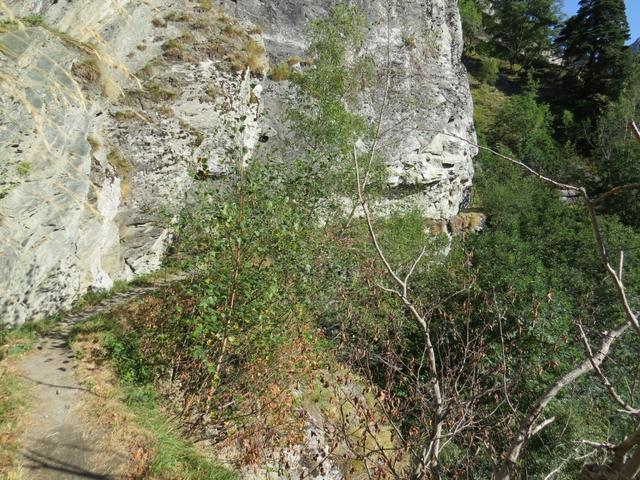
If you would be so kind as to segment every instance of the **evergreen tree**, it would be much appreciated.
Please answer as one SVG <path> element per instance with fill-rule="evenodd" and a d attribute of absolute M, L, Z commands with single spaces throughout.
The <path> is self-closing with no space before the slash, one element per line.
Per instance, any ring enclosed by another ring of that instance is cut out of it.
<path fill-rule="evenodd" d="M 603 112 L 593 133 L 593 142 L 595 146 L 594 156 L 600 178 L 600 189 L 605 191 L 620 185 L 640 183 L 640 145 L 629 131 L 628 126 L 631 121 L 640 122 L 640 57 L 630 70 L 626 83 L 618 100 L 609 105 Z M 615 213 L 626 223 L 640 229 L 640 191 L 636 190 L 624 191 L 608 200 L 605 206 L 609 212 Z"/>
<path fill-rule="evenodd" d="M 558 0 L 494 0 L 493 4 L 494 10 L 494 22 L 491 28 L 491 32 L 505 53 L 508 60 L 513 68 L 515 64 L 519 63 L 526 67 L 539 58 L 545 51 L 550 49 L 552 36 L 555 28 L 559 22 L 559 13 L 560 9 Z"/>
<path fill-rule="evenodd" d="M 583 114 L 592 115 L 602 108 L 606 103 L 617 98 L 623 85 L 630 62 L 630 51 L 624 44 L 630 37 L 625 8 L 624 0 L 580 0 L 580 6 L 576 15 L 567 21 L 557 40 L 562 50 L 565 63 L 572 73 L 568 80 L 577 88 L 574 92 L 587 101 Z"/>

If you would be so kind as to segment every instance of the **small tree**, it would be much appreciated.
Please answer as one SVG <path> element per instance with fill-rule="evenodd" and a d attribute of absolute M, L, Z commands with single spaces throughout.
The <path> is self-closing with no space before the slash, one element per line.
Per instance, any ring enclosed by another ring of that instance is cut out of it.
<path fill-rule="evenodd" d="M 596 161 L 600 176 L 599 183 L 603 190 L 612 188 L 618 185 L 640 182 L 640 145 L 628 131 L 630 123 L 640 118 L 640 64 L 636 63 L 618 100 L 610 105 L 603 113 L 594 132 L 593 142 Z M 619 215 L 624 222 L 640 229 L 640 212 L 637 207 L 640 197 L 638 191 L 630 190 L 610 199 L 605 203 L 608 210 Z"/>
<path fill-rule="evenodd" d="M 499 63 L 497 59 L 490 57 L 484 57 L 481 61 L 480 67 L 478 73 L 478 78 L 483 82 L 489 85 L 495 85 L 498 78 L 499 72 Z"/>
<path fill-rule="evenodd" d="M 460 0 L 459 6 L 463 29 L 464 40 L 465 46 L 465 50 L 470 51 L 474 50 L 484 29 L 483 20 L 483 14 L 481 8 L 477 0 Z"/>

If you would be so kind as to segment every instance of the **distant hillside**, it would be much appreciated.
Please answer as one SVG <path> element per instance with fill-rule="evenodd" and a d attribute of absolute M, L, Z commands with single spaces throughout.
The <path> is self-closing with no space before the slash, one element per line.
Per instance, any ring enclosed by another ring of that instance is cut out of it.
<path fill-rule="evenodd" d="M 639 38 L 631 45 L 631 49 L 634 54 L 637 54 L 640 50 L 640 38 Z"/>

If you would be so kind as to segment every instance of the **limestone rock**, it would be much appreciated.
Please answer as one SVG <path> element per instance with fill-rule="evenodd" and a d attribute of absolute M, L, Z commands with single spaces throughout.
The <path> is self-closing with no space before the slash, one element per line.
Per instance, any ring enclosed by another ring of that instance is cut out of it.
<path fill-rule="evenodd" d="M 116 281 L 157 269 L 171 237 L 171 217 L 189 202 L 197 177 L 224 177 L 232 151 L 248 161 L 262 133 L 275 143 L 287 137 L 286 123 L 281 122 L 283 85 L 262 78 L 268 64 L 267 57 L 247 59 L 248 44 L 258 53 L 265 45 L 274 62 L 304 52 L 308 21 L 325 16 L 334 2 L 329 0 L 223 0 L 227 13 L 242 18 L 241 24 L 198 1 L 186 0 L 74 0 L 0 0 L 0 236 L 0 323 L 16 324 L 44 317 L 69 306 L 89 288 L 108 288 Z M 403 2 L 362 1 L 370 25 L 365 48 L 381 64 L 389 46 L 393 80 L 382 131 L 387 132 L 381 147 L 389 172 L 390 197 L 374 208 L 380 214 L 417 205 L 427 218 L 450 219 L 464 203 L 473 173 L 472 158 L 476 150 L 464 141 L 475 141 L 471 100 L 465 70 L 461 63 L 462 37 L 456 1 Z M 373 90 L 359 100 L 360 113 L 373 116 L 382 92 Z"/>
<path fill-rule="evenodd" d="M 232 71 L 226 58 L 204 49 L 222 30 L 213 13 L 196 11 L 198 3 L 163 0 L 110 2 L 61 0 L 57 2 L 13 1 L 0 5 L 0 11 L 33 20 L 12 23 L 9 14 L 0 17 L 4 22 L 0 35 L 0 199 L 0 323 L 16 324 L 50 315 L 68 306 L 89 288 L 110 288 L 114 281 L 157 270 L 172 234 L 161 213 L 175 214 L 187 203 L 197 169 L 208 169 L 224 175 L 226 152 L 242 143 L 247 158 L 258 139 L 256 105 L 250 102 L 256 82 L 247 74 Z M 169 56 L 166 47 L 174 38 L 181 38 L 180 51 Z M 197 14 L 199 23 L 198 32 L 187 35 Z M 231 52 L 242 47 L 229 42 L 221 45 Z M 241 140 L 232 136 L 242 126 L 246 134 Z M 248 41 L 248 34 L 242 32 L 232 42 Z"/>
<path fill-rule="evenodd" d="M 363 8 L 369 25 L 364 46 L 365 54 L 371 54 L 377 66 L 386 67 L 389 52 L 391 72 L 390 92 L 381 131 L 386 132 L 380 142 L 389 174 L 388 183 L 390 190 L 388 198 L 375 208 L 383 216 L 393 210 L 418 207 L 426 217 L 447 219 L 456 214 L 466 200 L 473 175 L 473 158 L 477 149 L 469 144 L 476 141 L 473 119 L 473 108 L 466 71 L 461 61 L 463 46 L 461 23 L 456 0 L 432 0 L 425 2 L 359 0 L 354 2 Z M 246 0 L 237 3 L 231 0 L 224 0 L 228 10 L 263 27 L 268 50 L 277 62 L 304 55 L 305 46 L 305 31 L 310 21 L 326 17 L 334 4 L 341 3 L 331 0 Z M 279 119 L 282 88 L 272 82 L 266 82 L 265 89 L 266 121 L 278 137 L 287 138 L 286 123 Z M 360 112 L 375 123 L 377 110 L 384 96 L 384 82 L 380 82 L 378 89 L 368 93 L 360 100 Z"/>

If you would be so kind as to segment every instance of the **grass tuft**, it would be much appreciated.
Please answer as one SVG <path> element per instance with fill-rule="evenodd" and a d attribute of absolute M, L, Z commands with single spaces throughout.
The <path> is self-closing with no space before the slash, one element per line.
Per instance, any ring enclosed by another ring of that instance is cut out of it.
<path fill-rule="evenodd" d="M 21 176 L 27 176 L 31 173 L 32 169 L 32 165 L 31 162 L 25 161 L 18 163 L 17 169 L 17 173 Z"/>
<path fill-rule="evenodd" d="M 291 69 L 287 63 L 282 63 L 272 68 L 269 74 L 269 78 L 277 82 L 282 81 L 288 80 L 291 74 Z"/>
<path fill-rule="evenodd" d="M 72 72 L 75 77 L 88 84 L 94 84 L 98 82 L 101 78 L 101 74 L 100 69 L 96 60 L 92 58 L 81 62 L 74 64 L 72 68 Z"/>
<path fill-rule="evenodd" d="M 30 15 L 23 18 L 22 17 L 22 22 L 27 25 L 30 26 L 40 26 L 44 24 L 44 17 L 40 15 Z"/>
<path fill-rule="evenodd" d="M 158 83 L 150 81 L 144 85 L 144 89 L 149 99 L 155 102 L 174 100 L 178 97 L 178 93 L 174 90 L 168 88 Z"/>

